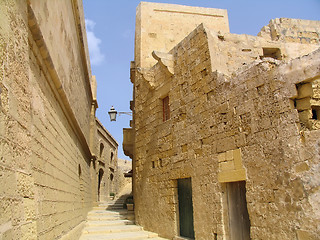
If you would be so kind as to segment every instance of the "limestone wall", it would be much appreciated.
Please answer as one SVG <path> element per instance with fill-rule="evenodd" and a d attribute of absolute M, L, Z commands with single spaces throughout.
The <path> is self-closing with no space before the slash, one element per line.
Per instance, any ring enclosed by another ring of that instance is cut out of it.
<path fill-rule="evenodd" d="M 117 169 L 117 164 L 118 160 L 117 153 L 118 144 L 114 138 L 110 134 L 102 125 L 98 119 L 97 122 L 97 131 L 96 140 L 97 144 L 95 144 L 96 148 L 96 152 L 97 160 L 95 164 L 95 177 L 94 181 L 97 186 L 95 189 L 100 188 L 97 192 L 101 195 L 96 198 L 102 201 L 108 201 L 109 199 L 110 193 L 116 193 L 117 189 L 116 184 L 118 174 Z M 102 179 L 99 179 L 99 170 L 102 175 Z M 99 180 L 100 180 L 100 184 L 99 184 Z"/>
<path fill-rule="evenodd" d="M 252 239 L 317 239 L 320 233 L 318 227 L 319 218 L 318 183 L 319 147 L 320 131 L 314 128 L 305 130 L 301 128 L 301 120 L 295 102 L 299 95 L 297 91 L 299 84 L 311 83 L 317 93 L 317 82 L 320 75 L 319 67 L 320 51 L 315 51 L 307 56 L 292 60 L 292 55 L 281 61 L 270 58 L 259 58 L 252 61 L 249 56 L 241 58 L 245 65 L 236 60 L 220 72 L 220 68 L 213 64 L 217 57 L 211 49 L 215 46 L 207 29 L 203 26 L 199 26 L 168 53 L 154 53 L 155 60 L 159 62 L 149 69 L 136 69 L 134 80 L 134 128 L 135 134 L 134 157 L 134 193 L 136 222 L 147 230 L 154 231 L 165 237 L 170 238 L 179 235 L 179 217 L 177 180 L 191 177 L 195 239 L 231 239 L 230 232 L 227 187 L 229 182 L 245 181 L 247 206 L 250 223 L 250 234 Z M 170 119 L 163 121 L 163 98 L 169 96 Z M 220 49 L 221 58 L 227 53 Z M 233 54 L 237 55 L 238 49 L 234 49 Z M 320 47 L 316 45 L 309 49 Z M 257 50 L 257 57 L 261 50 Z"/>
<path fill-rule="evenodd" d="M 272 19 L 267 26 L 263 27 L 258 35 L 267 38 L 271 40 L 278 41 L 292 42 L 306 44 L 319 44 L 320 30 L 319 31 L 318 21 L 306 20 L 298 19 L 280 18 Z"/>
<path fill-rule="evenodd" d="M 95 201 L 91 177 L 93 169 L 91 165 L 92 154 L 89 148 L 89 140 L 90 118 L 92 101 L 90 85 L 90 70 L 86 54 L 81 53 L 84 47 L 79 38 L 86 38 L 78 30 L 77 17 L 82 10 L 77 1 L 0 1 L 0 102 L 0 186 L 0 239 L 9 239 L 76 239 L 81 233 L 82 224 Z M 80 28 L 85 29 L 83 23 Z"/>
<path fill-rule="evenodd" d="M 48 1 L 30 0 L 30 5 L 34 13 L 36 20 L 49 53 L 52 60 L 52 64 L 61 82 L 61 87 L 65 93 L 67 100 L 72 105 L 72 109 L 88 143 L 89 141 L 89 126 L 92 95 L 90 83 L 91 75 L 91 71 L 89 57 L 86 40 L 86 34 L 81 0 L 63 1 Z M 59 9 L 59 11 L 51 11 L 54 9 Z M 80 99 L 79 96 L 85 96 Z"/>
<path fill-rule="evenodd" d="M 125 178 L 124 173 L 128 173 L 131 169 L 132 171 L 132 162 L 128 160 L 120 159 L 118 159 L 118 166 L 117 171 L 118 169 L 117 176 L 117 180 L 116 178 L 117 184 L 116 182 L 117 189 L 117 193 L 121 192 L 127 185 L 131 185 L 132 183 L 132 177 L 126 177 Z"/>
<path fill-rule="evenodd" d="M 145 68 L 150 67 L 155 64 L 155 60 L 151 57 L 151 52 L 155 50 L 163 52 L 167 52 L 171 49 L 184 38 L 200 24 L 203 23 L 218 31 L 229 32 L 229 26 L 227 12 L 226 10 L 184 6 L 171 4 L 155 3 L 141 2 L 137 8 L 136 18 L 135 55 L 136 66 Z"/>
<path fill-rule="evenodd" d="M 209 46 L 210 46 L 211 62 L 213 70 L 217 70 L 223 74 L 230 75 L 237 70 L 237 69 L 250 63 L 268 57 L 274 58 L 278 60 L 287 61 L 294 58 L 309 54 L 319 48 L 319 43 L 311 44 L 304 44 L 288 42 L 280 40 L 278 41 L 269 40 L 268 38 L 252 36 L 243 34 L 219 33 L 215 29 L 211 29 L 206 25 L 203 26 L 207 29 Z"/>

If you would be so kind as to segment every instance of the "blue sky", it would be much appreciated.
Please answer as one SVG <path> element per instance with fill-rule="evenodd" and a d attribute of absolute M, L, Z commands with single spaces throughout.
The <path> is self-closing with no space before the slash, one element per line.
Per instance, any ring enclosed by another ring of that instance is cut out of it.
<path fill-rule="evenodd" d="M 83 0 L 84 10 L 87 27 L 87 33 L 89 48 L 92 74 L 96 76 L 98 86 L 97 95 L 99 107 L 97 110 L 97 115 L 99 119 L 118 142 L 119 146 L 118 157 L 124 159 L 130 159 L 123 154 L 122 145 L 122 129 L 129 127 L 130 116 L 126 115 L 117 116 L 117 122 L 110 122 L 108 112 L 112 105 L 117 111 L 130 112 L 129 103 L 132 98 L 132 85 L 129 78 L 130 68 L 130 63 L 134 58 L 135 11 L 140 1 L 134 0 Z M 230 33 L 257 35 L 261 28 L 269 23 L 270 19 L 278 18 L 282 17 L 315 20 L 320 20 L 320 0 L 165 0 L 161 1 L 151 0 L 148 2 L 159 2 L 203 7 L 227 9 L 228 13 L 230 29 Z"/>

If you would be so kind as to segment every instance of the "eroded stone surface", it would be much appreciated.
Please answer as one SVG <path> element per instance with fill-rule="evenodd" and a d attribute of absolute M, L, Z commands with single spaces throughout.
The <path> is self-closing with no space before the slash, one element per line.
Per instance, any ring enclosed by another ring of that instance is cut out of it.
<path fill-rule="evenodd" d="M 131 80 L 134 84 L 134 116 L 132 128 L 134 132 L 134 148 L 128 152 L 133 157 L 135 213 L 137 222 L 147 230 L 154 231 L 170 239 L 179 235 L 179 217 L 177 179 L 191 177 L 195 239 L 228 239 L 230 231 L 228 203 L 226 193 L 228 182 L 245 181 L 247 208 L 250 221 L 250 234 L 252 239 L 317 239 L 319 235 L 319 187 L 319 147 L 320 131 L 317 125 L 320 121 L 315 112 L 318 105 L 318 81 L 320 70 L 319 22 L 293 19 L 274 19 L 256 36 L 229 34 L 227 18 L 218 18 L 225 23 L 221 25 L 214 21 L 205 14 L 222 11 L 189 7 L 189 15 L 181 13 L 186 9 L 177 5 L 142 3 L 138 8 L 136 30 L 135 69 L 150 69 L 149 81 L 132 69 Z M 169 76 L 162 63 L 149 60 L 153 50 L 173 55 L 173 74 Z M 204 17 L 193 27 L 173 27 L 163 35 L 155 30 L 175 19 L 173 24 L 195 20 L 202 12 Z M 164 98 L 169 97 L 170 119 L 163 121 Z M 161 9 L 161 17 L 157 9 Z"/>
<path fill-rule="evenodd" d="M 99 176 L 100 169 L 105 173 L 100 180 L 100 197 L 109 198 L 110 187 L 109 180 L 111 168 L 116 173 L 118 144 L 94 116 L 97 107 L 95 78 L 91 74 L 86 39 L 83 13 L 81 1 L 45 1 L 31 0 L 29 1 L 0 1 L 0 133 L 0 239 L 77 239 L 81 233 L 87 213 L 98 202 Z M 100 143 L 104 144 L 104 151 L 100 151 Z"/>

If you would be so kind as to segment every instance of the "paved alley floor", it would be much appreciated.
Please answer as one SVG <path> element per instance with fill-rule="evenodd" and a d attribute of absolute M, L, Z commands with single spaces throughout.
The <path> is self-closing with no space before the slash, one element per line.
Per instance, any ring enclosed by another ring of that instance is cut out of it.
<path fill-rule="evenodd" d="M 134 218 L 134 212 L 123 208 L 125 200 L 129 195 L 125 194 L 115 200 L 108 202 L 101 202 L 98 207 L 94 207 L 94 209 L 88 213 L 86 227 L 85 227 L 79 240 L 145 240 L 143 239 L 152 240 L 166 240 L 163 238 L 158 237 L 158 234 L 146 231 L 140 226 L 135 225 Z"/>

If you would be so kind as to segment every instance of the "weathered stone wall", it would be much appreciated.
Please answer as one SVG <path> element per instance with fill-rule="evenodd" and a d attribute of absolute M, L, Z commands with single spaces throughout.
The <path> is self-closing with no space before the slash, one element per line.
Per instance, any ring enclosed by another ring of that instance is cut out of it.
<path fill-rule="evenodd" d="M 214 29 L 210 29 L 207 25 L 203 25 L 207 28 L 208 40 L 210 46 L 211 64 L 213 66 L 213 70 L 217 70 L 222 73 L 230 75 L 237 70 L 237 69 L 254 61 L 269 57 L 279 60 L 285 61 L 305 55 L 319 48 L 319 43 L 307 44 L 302 44 L 283 41 L 282 40 L 274 41 L 267 38 L 252 36 L 244 34 L 220 33 Z"/>
<path fill-rule="evenodd" d="M 111 192 L 115 193 L 117 188 L 115 187 L 118 174 L 117 169 L 117 164 L 118 160 L 117 155 L 118 144 L 114 138 L 110 134 L 102 125 L 98 119 L 97 121 L 96 152 L 97 160 L 95 166 L 95 171 L 96 179 L 94 180 L 96 185 L 99 185 L 99 172 L 103 174 L 100 180 L 100 189 L 96 188 L 100 194 L 97 199 L 100 199 L 100 201 L 108 201 Z"/>
<path fill-rule="evenodd" d="M 319 62 L 320 50 L 309 53 L 320 46 L 315 44 L 304 50 L 310 55 L 292 60 L 295 56 L 288 54 L 281 60 L 263 57 L 263 47 L 265 43 L 272 44 L 266 47 L 288 50 L 297 46 L 273 42 L 254 37 L 213 34 L 212 30 L 201 25 L 167 53 L 154 53 L 155 59 L 159 62 L 149 69 L 136 69 L 134 79 L 134 123 L 133 128 L 135 132 L 134 157 L 134 193 L 136 222 L 148 230 L 154 231 L 165 237 L 170 238 L 179 235 L 179 222 L 177 180 L 191 177 L 195 239 L 230 239 L 228 203 L 226 189 L 228 182 L 245 181 L 247 205 L 250 222 L 251 239 L 317 239 L 320 233 L 318 226 L 320 202 L 316 199 L 319 194 L 319 145 L 320 133 L 317 128 L 305 129 L 301 127 L 300 110 L 295 103 L 299 97 L 299 85 L 311 82 L 314 91 L 306 97 L 317 100 L 318 82 L 320 75 Z M 163 98 L 169 96 L 170 119 L 163 122 Z M 243 49 L 251 48 L 253 56 L 239 56 Z M 220 70 L 219 59 L 228 65 Z M 230 61 L 230 56 L 224 50 L 229 48 L 234 61 Z M 239 44 L 248 45 L 239 47 L 235 40 L 242 40 Z M 319 118 L 311 121 L 320 122 Z"/>
<path fill-rule="evenodd" d="M 141 2 L 137 8 L 136 20 L 135 53 L 135 61 L 138 67 L 150 67 L 156 63 L 150 53 L 155 50 L 163 52 L 167 52 L 173 48 L 178 43 L 192 31 L 201 23 L 205 23 L 212 28 L 216 29 L 216 31 L 229 32 L 229 27 L 227 11 L 222 9 L 214 9 L 198 7 L 193 7 L 170 4 L 156 3 Z"/>
<path fill-rule="evenodd" d="M 92 162 L 92 154 L 89 147 L 90 120 L 95 112 L 90 85 L 91 74 L 86 51 L 85 34 L 78 29 L 84 29 L 81 5 L 78 1 L 30 1 L 0 1 L 0 102 L 0 186 L 0 239 L 78 239 L 86 216 L 96 200 L 96 190 L 91 179 L 93 169 Z"/>
<path fill-rule="evenodd" d="M 86 42 L 86 35 L 83 11 L 81 11 L 82 7 L 82 0 L 62 1 L 48 1 L 30 0 L 33 11 L 52 61 L 54 67 L 60 80 L 67 99 L 72 107 L 72 110 L 83 132 L 88 143 L 89 141 L 89 125 L 92 94 L 90 85 L 91 73 L 89 58 L 89 54 Z M 51 10 L 53 9 L 60 9 L 56 12 Z M 83 36 L 79 36 L 79 30 Z M 78 96 L 84 96 L 81 98 Z"/>
<path fill-rule="evenodd" d="M 125 177 L 124 174 L 130 172 L 128 171 L 132 170 L 132 162 L 128 160 L 120 159 L 118 159 L 117 176 L 116 181 L 116 185 L 117 193 L 120 193 L 123 189 L 125 187 L 128 185 L 132 185 L 132 177 Z"/>
<path fill-rule="evenodd" d="M 304 44 L 319 44 L 320 30 L 319 31 L 318 21 L 306 20 L 298 19 L 280 18 L 270 20 L 268 25 L 263 27 L 258 35 L 271 40 L 277 41 L 292 42 Z"/>

